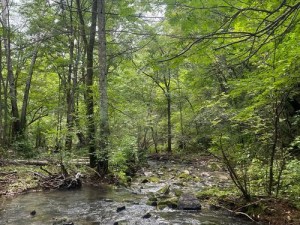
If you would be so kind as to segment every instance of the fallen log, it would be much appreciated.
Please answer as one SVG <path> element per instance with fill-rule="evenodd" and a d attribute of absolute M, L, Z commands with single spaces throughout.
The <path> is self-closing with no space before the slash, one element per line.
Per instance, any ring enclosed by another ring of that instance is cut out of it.
<path fill-rule="evenodd" d="M 14 160 L 0 159 L 0 165 L 27 165 L 40 166 L 44 166 L 56 164 L 60 164 L 60 163 L 52 161 L 44 160 L 22 160 L 18 159 Z M 77 166 L 89 165 L 89 162 L 87 161 L 83 161 L 71 160 L 68 162 Z"/>

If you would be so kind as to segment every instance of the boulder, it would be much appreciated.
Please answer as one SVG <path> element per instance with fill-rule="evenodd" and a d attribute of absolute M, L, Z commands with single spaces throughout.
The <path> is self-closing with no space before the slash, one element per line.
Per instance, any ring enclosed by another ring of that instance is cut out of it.
<path fill-rule="evenodd" d="M 200 202 L 194 194 L 190 193 L 183 193 L 180 197 L 178 201 L 178 209 L 187 210 L 201 210 L 201 206 Z"/>

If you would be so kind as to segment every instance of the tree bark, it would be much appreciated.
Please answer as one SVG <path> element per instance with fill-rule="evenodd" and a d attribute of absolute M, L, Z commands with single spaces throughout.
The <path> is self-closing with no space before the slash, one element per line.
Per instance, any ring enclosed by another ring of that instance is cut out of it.
<path fill-rule="evenodd" d="M 95 168 L 97 165 L 97 161 L 95 141 L 95 131 L 96 133 L 94 118 L 94 109 L 93 88 L 92 90 L 93 82 L 93 52 L 94 48 L 96 31 L 97 13 L 97 0 L 93 0 L 92 9 L 92 13 L 90 30 L 89 41 L 87 39 L 84 20 L 80 3 L 80 0 L 76 0 L 77 5 L 77 9 L 81 28 L 81 35 L 85 46 L 86 52 L 86 68 L 87 66 L 86 75 L 86 106 L 87 128 L 87 142 L 89 150 L 90 166 Z"/>
<path fill-rule="evenodd" d="M 2 89 L 5 89 L 3 88 L 2 87 L 3 82 L 2 67 L 2 40 L 0 37 L 0 146 L 3 145 L 3 137 L 4 139 L 3 132 L 3 108 L 2 93 Z"/>
<path fill-rule="evenodd" d="M 2 12 L 2 16 L 4 32 L 4 45 L 6 57 L 7 65 L 7 74 L 9 85 L 9 92 L 11 104 L 12 122 L 12 137 L 14 141 L 18 136 L 20 132 L 21 128 L 20 123 L 19 112 L 17 102 L 17 95 L 15 81 L 12 64 L 11 49 L 10 31 L 9 12 L 9 0 L 2 0 L 2 4 L 3 8 Z"/>
<path fill-rule="evenodd" d="M 74 38 L 73 17 L 72 7 L 73 5 L 73 1 L 71 0 L 69 6 L 68 4 L 69 10 L 69 18 L 70 22 L 69 27 L 69 58 L 68 73 L 66 89 L 67 112 L 67 131 L 65 143 L 65 149 L 69 151 L 71 151 L 72 147 L 72 139 L 73 133 L 75 108 L 74 95 L 74 86 L 74 82 L 73 78 L 74 74 L 74 47 L 75 49 Z M 65 25 L 68 26 L 68 24 Z"/>
<path fill-rule="evenodd" d="M 164 77 L 165 90 L 165 94 L 167 102 L 167 136 L 167 142 L 168 144 L 167 148 L 167 152 L 170 153 L 172 152 L 172 132 L 171 115 L 171 98 L 170 87 L 170 83 L 171 77 L 170 70 L 168 70 L 168 76 L 167 78 L 165 74 Z"/>
<path fill-rule="evenodd" d="M 98 172 L 104 175 L 108 172 L 108 140 L 110 133 L 109 127 L 108 106 L 107 83 L 107 64 L 106 45 L 105 22 L 106 24 L 105 17 L 105 0 L 99 0 L 98 11 L 98 39 L 99 43 L 98 48 L 98 52 L 99 74 L 99 81 L 100 103 L 100 147 L 101 153 L 100 158 L 98 162 Z"/>
<path fill-rule="evenodd" d="M 37 52 L 38 54 L 37 46 L 34 50 L 31 61 L 31 64 L 29 69 L 28 76 L 26 83 L 26 85 L 24 91 L 24 95 L 23 99 L 21 115 L 20 122 L 20 133 L 21 131 L 20 135 L 24 135 L 24 134 L 26 127 L 26 121 L 27 109 L 29 98 L 30 89 L 32 77 L 34 69 L 34 67 L 37 57 Z"/>

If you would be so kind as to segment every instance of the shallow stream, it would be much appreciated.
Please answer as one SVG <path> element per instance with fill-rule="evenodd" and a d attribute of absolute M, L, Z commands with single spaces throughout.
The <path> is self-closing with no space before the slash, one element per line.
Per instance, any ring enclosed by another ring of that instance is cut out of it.
<path fill-rule="evenodd" d="M 216 185 L 227 185 L 228 181 L 224 173 L 211 170 L 207 170 L 207 166 L 200 163 L 195 165 L 171 162 L 150 162 L 148 168 L 144 168 L 137 179 L 133 180 L 131 188 L 113 188 L 109 186 L 91 187 L 93 186 L 83 186 L 80 190 L 64 191 L 55 191 L 31 193 L 20 195 L 14 198 L 0 198 L 0 225 L 61 225 L 65 224 L 84 225 L 108 225 L 112 224 L 125 225 L 189 225 L 247 225 L 254 224 L 247 221 L 239 219 L 223 211 L 213 211 L 204 206 L 201 211 L 184 211 L 167 208 L 160 210 L 155 207 L 146 204 L 149 192 L 156 192 L 166 184 L 168 184 L 172 187 L 179 188 L 183 191 L 193 191 L 200 190 L 204 187 L 209 187 L 213 184 Z M 197 178 L 198 182 L 183 182 L 178 176 L 182 171 L 190 174 Z M 140 181 L 146 178 L 157 177 L 158 181 L 144 183 Z M 70 221 L 69 223 L 58 222 L 64 220 Z M 32 210 L 36 212 L 36 215 L 31 215 Z M 151 218 L 142 218 L 146 215 Z"/>
<path fill-rule="evenodd" d="M 67 191 L 57 191 L 33 193 L 26 194 L 10 199 L 1 199 L 0 220 L 0 225 L 52 225 L 54 222 L 66 217 L 76 225 L 87 225 L 114 224 L 116 221 L 119 224 L 132 224 L 171 225 L 181 225 L 204 224 L 208 225 L 219 224 L 241 225 L 252 224 L 230 216 L 226 213 L 210 211 L 208 209 L 197 212 L 173 210 L 170 209 L 158 210 L 154 207 L 146 205 L 146 197 L 143 195 L 134 194 L 125 189 L 113 189 L 106 187 L 94 187 L 84 186 L 81 190 Z M 125 210 L 117 213 L 117 208 L 125 205 Z M 141 218 L 148 212 L 152 215 L 146 219 Z M 36 215 L 31 217 L 30 213 L 35 209 Z"/>

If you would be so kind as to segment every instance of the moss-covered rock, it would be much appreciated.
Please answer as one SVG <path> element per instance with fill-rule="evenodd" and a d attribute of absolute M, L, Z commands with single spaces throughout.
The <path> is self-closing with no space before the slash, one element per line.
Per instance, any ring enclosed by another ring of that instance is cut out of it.
<path fill-rule="evenodd" d="M 157 203 L 158 208 L 161 209 L 165 208 L 166 207 L 173 208 L 173 209 L 177 208 L 178 204 L 178 198 L 176 197 L 172 197 L 170 198 L 160 199 Z"/>
<path fill-rule="evenodd" d="M 186 181 L 192 180 L 193 178 L 193 176 L 191 176 L 189 171 L 187 170 L 185 170 L 179 174 L 178 177 L 178 178 L 182 179 Z"/>
<path fill-rule="evenodd" d="M 173 191 L 175 195 L 175 196 L 180 197 L 180 195 L 184 192 L 182 190 L 178 189 L 173 189 Z"/>
<path fill-rule="evenodd" d="M 168 195 L 170 192 L 170 186 L 171 185 L 167 184 L 159 190 L 158 189 L 157 194 L 162 195 Z"/>
<path fill-rule="evenodd" d="M 159 178 L 155 176 L 152 176 L 148 178 L 149 181 L 155 183 L 157 183 L 161 180 Z"/>

